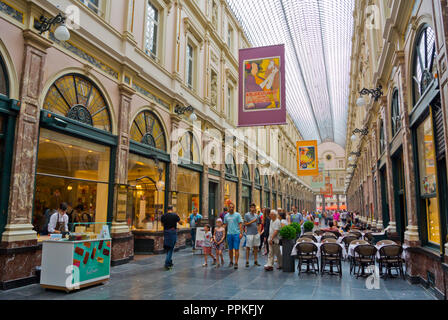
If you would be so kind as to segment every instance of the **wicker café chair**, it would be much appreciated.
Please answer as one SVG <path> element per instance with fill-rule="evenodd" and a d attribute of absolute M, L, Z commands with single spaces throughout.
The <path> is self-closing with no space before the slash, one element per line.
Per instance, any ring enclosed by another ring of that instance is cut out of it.
<path fill-rule="evenodd" d="M 305 234 L 300 237 L 302 238 L 307 238 L 313 241 L 313 242 L 317 242 L 317 241 L 316 237 L 312 234 L 311 235 L 309 234 Z"/>
<path fill-rule="evenodd" d="M 356 236 L 350 235 L 350 234 L 346 236 L 342 239 L 342 242 L 344 245 L 347 253 L 349 250 L 349 246 L 353 240 L 354 241 L 357 240 Z"/>
<path fill-rule="evenodd" d="M 329 232 L 334 234 L 336 237 L 337 240 L 340 236 L 341 238 L 341 233 L 337 231 L 329 231 Z"/>
<path fill-rule="evenodd" d="M 353 258 L 353 264 L 354 272 L 356 273 L 356 277 L 370 275 L 365 273 L 365 268 L 375 264 L 375 257 L 377 250 L 373 245 L 368 244 L 366 245 L 360 245 L 355 248 L 355 254 Z M 358 267 L 358 272 L 356 272 L 356 267 Z M 362 273 L 360 274 L 361 269 Z"/>
<path fill-rule="evenodd" d="M 358 238 L 359 239 L 363 238 L 362 237 L 362 233 L 360 231 L 356 230 L 352 230 L 354 229 L 350 230 L 351 235 L 352 234 L 355 234 Z"/>
<path fill-rule="evenodd" d="M 312 242 L 314 241 L 309 238 L 305 238 L 301 237 L 303 238 L 298 239 L 296 243 L 308 242 Z"/>
<path fill-rule="evenodd" d="M 357 233 L 349 232 L 348 235 L 355 237 L 357 238 L 355 239 L 360 239 L 362 238 L 362 234 L 361 233 Z"/>
<path fill-rule="evenodd" d="M 302 263 L 306 263 L 307 267 L 305 272 L 307 273 L 311 272 L 315 274 L 319 274 L 319 266 L 317 254 L 319 248 L 312 242 L 301 242 L 296 246 L 297 252 L 297 257 L 299 261 L 297 267 L 299 272 L 298 275 L 300 276 L 302 269 Z M 311 269 L 309 268 L 311 263 Z"/>
<path fill-rule="evenodd" d="M 304 235 L 314 235 L 314 233 L 312 232 L 305 232 Z"/>
<path fill-rule="evenodd" d="M 373 234 L 372 234 L 373 232 L 369 230 L 370 231 L 366 231 L 366 233 L 364 235 L 364 239 L 370 243 L 372 243 L 373 239 Z"/>
<path fill-rule="evenodd" d="M 315 229 L 314 234 L 318 236 L 322 236 L 325 232 L 324 231 L 319 229 L 320 230 L 316 230 Z"/>
<path fill-rule="evenodd" d="M 398 244 L 394 241 L 390 240 L 383 240 L 379 241 L 376 245 L 378 246 L 387 245 L 396 245 Z"/>
<path fill-rule="evenodd" d="M 386 269 L 386 274 L 385 278 L 389 277 L 393 277 L 392 273 L 392 269 L 396 269 L 397 277 L 401 275 L 403 279 L 405 279 L 403 267 L 403 263 L 404 261 L 401 257 L 403 250 L 402 246 L 394 245 L 388 245 L 383 247 L 379 250 L 380 256 L 378 260 L 379 265 L 380 269 L 380 274 L 383 275 L 383 267 L 387 268 Z"/>
<path fill-rule="evenodd" d="M 322 241 L 329 238 L 337 239 L 337 237 L 332 233 L 327 232 L 323 234 L 321 240 Z"/>
<path fill-rule="evenodd" d="M 342 248 L 339 244 L 335 243 L 323 243 L 320 248 L 321 252 L 321 274 L 327 273 L 333 275 L 339 274 L 340 277 L 342 277 Z M 333 272 L 333 267 L 336 267 L 338 270 L 337 274 Z M 326 270 L 325 268 L 328 264 L 330 266 L 330 270 Z"/>
<path fill-rule="evenodd" d="M 333 238 L 327 238 L 325 239 L 324 239 L 320 242 L 323 243 L 337 243 L 337 240 Z"/>
<path fill-rule="evenodd" d="M 356 239 L 358 240 L 353 240 L 349 245 L 367 245 L 370 244 L 366 241 L 361 239 Z M 350 272 L 351 274 L 354 268 L 353 257 L 354 256 L 350 257 Z M 349 250 L 348 248 L 347 250 Z"/>

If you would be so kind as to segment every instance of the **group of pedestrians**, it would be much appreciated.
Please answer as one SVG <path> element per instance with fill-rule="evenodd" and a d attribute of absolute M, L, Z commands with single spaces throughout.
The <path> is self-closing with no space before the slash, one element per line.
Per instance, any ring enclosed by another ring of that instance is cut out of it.
<path fill-rule="evenodd" d="M 234 203 L 230 203 L 223 211 L 216 221 L 213 232 L 209 223 L 204 226 L 205 235 L 202 247 L 204 255 L 204 262 L 203 267 L 208 267 L 208 257 L 212 259 L 212 264 L 218 268 L 225 265 L 223 254 L 227 245 L 229 257 L 228 267 L 238 269 L 241 241 L 244 241 L 246 262 L 245 266 L 250 268 L 250 252 L 252 251 L 254 260 L 253 265 L 260 266 L 258 259 L 260 254 L 268 255 L 267 263 L 264 267 L 266 271 L 272 271 L 276 260 L 278 265 L 276 269 L 282 269 L 280 229 L 284 226 L 295 222 L 302 225 L 309 220 L 316 226 L 322 226 L 337 227 L 340 219 L 343 228 L 349 228 L 355 224 L 356 215 L 345 211 L 323 212 L 309 212 L 304 210 L 300 213 L 294 205 L 291 212 L 282 209 L 274 210 L 265 207 L 258 213 L 254 202 L 250 206 L 250 211 L 245 214 L 243 218 L 240 213 L 236 212 Z M 172 257 L 177 237 L 176 229 L 180 218 L 173 210 L 173 206 L 168 206 L 167 211 L 162 217 L 161 221 L 164 227 L 164 247 L 167 253 L 165 263 L 165 268 L 170 270 L 173 266 Z M 201 223 L 202 217 L 195 208 L 189 218 L 191 230 L 192 249 L 195 250 L 196 230 Z"/>

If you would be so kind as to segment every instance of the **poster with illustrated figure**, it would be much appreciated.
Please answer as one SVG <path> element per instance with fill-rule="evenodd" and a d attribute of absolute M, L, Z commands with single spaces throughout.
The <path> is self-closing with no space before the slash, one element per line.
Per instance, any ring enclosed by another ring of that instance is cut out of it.
<path fill-rule="evenodd" d="M 282 125 L 286 124 L 285 74 L 285 52 L 284 45 L 273 46 L 243 49 L 239 51 L 239 108 L 238 127 L 274 125 Z"/>
<path fill-rule="evenodd" d="M 311 141 L 297 141 L 297 160 L 298 176 L 315 176 L 319 174 L 318 152 L 317 147 L 317 143 L 316 139 Z"/>

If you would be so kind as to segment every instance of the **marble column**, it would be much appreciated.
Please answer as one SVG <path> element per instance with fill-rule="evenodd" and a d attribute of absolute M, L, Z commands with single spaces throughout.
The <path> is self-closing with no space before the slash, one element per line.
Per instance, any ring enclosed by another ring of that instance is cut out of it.
<path fill-rule="evenodd" d="M 396 51 L 396 61 L 398 65 L 401 78 L 401 90 L 399 90 L 401 106 L 400 104 L 403 141 L 403 157 L 406 199 L 406 206 L 408 222 L 404 236 L 405 236 L 405 243 L 411 246 L 416 246 L 420 245 L 417 216 L 417 202 L 415 190 L 416 185 L 415 182 L 417 178 L 415 174 L 413 150 L 413 141 L 410 126 L 410 120 L 408 110 L 408 103 L 406 98 L 410 89 L 407 86 L 407 76 L 405 60 L 405 55 L 403 51 Z"/>
<path fill-rule="evenodd" d="M 129 139 L 129 120 L 132 98 L 135 93 L 135 90 L 125 84 L 119 84 L 120 99 L 120 103 L 118 111 L 118 141 L 116 157 L 115 180 L 117 185 L 120 184 L 127 184 L 128 176 Z M 125 263 L 132 259 L 134 255 L 134 242 L 133 235 L 130 231 L 126 221 L 117 218 L 117 199 L 114 200 L 114 216 L 111 229 L 112 245 L 112 252 L 111 261 L 112 265 L 116 265 Z"/>
<path fill-rule="evenodd" d="M 385 107 L 387 104 L 387 97 L 381 97 L 382 104 L 381 111 L 381 115 L 384 122 L 384 135 L 386 143 L 386 152 L 385 150 L 386 158 L 386 172 L 387 188 L 389 203 L 389 218 L 390 220 L 388 228 L 390 233 L 395 233 L 396 231 L 395 209 L 394 188 L 392 166 L 392 162 L 391 157 L 390 150 L 388 146 L 390 140 L 389 137 L 389 132 L 386 119 L 386 111 Z"/>
<path fill-rule="evenodd" d="M 14 281 L 26 282 L 35 277 L 34 270 L 40 262 L 36 253 L 37 247 L 37 234 L 33 230 L 32 219 L 35 173 L 36 168 L 40 113 L 39 106 L 39 99 L 42 94 L 47 53 L 47 49 L 52 46 L 52 42 L 30 30 L 24 30 L 23 34 L 24 44 L 23 67 L 20 90 L 21 107 L 16 122 L 15 143 L 14 147 L 7 224 L 3 233 L 0 248 L 3 252 L 0 255 L 0 287 L 6 288 Z"/>

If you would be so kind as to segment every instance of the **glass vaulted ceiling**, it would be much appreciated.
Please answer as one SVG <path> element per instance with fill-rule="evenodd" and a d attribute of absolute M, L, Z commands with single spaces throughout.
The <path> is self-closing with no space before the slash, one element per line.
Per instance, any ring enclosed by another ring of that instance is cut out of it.
<path fill-rule="evenodd" d="M 286 50 L 286 79 L 287 109 L 305 140 L 333 141 L 345 147 L 350 75 L 350 60 L 352 44 L 354 0 L 227 0 L 236 17 L 242 25 L 249 40 L 253 46 L 263 46 L 279 44 L 285 44 Z"/>

